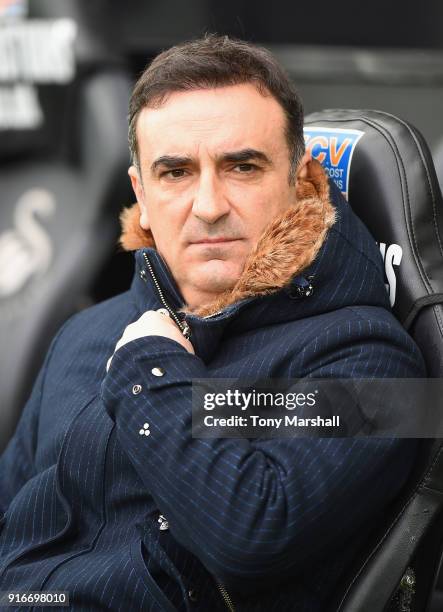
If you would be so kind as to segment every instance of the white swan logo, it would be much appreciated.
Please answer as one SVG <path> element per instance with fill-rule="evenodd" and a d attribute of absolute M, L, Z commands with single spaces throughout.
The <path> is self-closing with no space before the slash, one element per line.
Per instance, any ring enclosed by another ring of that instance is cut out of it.
<path fill-rule="evenodd" d="M 388 283 L 385 283 L 386 289 L 389 295 L 391 308 L 395 305 L 397 286 L 397 281 L 396 272 L 394 267 L 399 268 L 402 259 L 403 253 L 401 246 L 395 243 L 387 245 L 386 243 L 379 242 L 378 245 L 384 262 L 385 272 Z"/>
<path fill-rule="evenodd" d="M 42 189 L 33 189 L 22 195 L 17 204 L 14 215 L 14 229 L 8 230 L 0 235 L 0 298 L 8 297 L 20 291 L 32 276 L 44 274 L 50 266 L 53 258 L 53 248 L 51 239 L 46 230 L 40 224 L 36 214 L 40 217 L 47 217 L 54 214 L 56 208 L 55 199 L 51 193 Z"/>

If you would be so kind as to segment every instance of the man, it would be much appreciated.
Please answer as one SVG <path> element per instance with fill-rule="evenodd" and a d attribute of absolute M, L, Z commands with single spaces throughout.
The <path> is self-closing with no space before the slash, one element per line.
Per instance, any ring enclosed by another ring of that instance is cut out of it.
<path fill-rule="evenodd" d="M 304 148 L 302 105 L 283 71 L 267 51 L 226 37 L 211 36 L 170 49 L 157 57 L 135 86 L 130 105 L 130 143 L 133 159 L 129 173 L 138 203 L 123 214 L 122 245 L 135 252 L 136 272 L 129 292 L 78 314 L 65 325 L 54 340 L 18 428 L 0 463 L 0 508 L 4 514 L 0 545 L 0 590 L 68 591 L 72 610 L 290 610 L 323 611 L 364 538 L 403 486 L 414 459 L 410 442 L 377 439 L 315 438 L 204 439 L 191 436 L 191 387 L 193 378 L 336 378 L 419 377 L 425 374 L 419 350 L 390 313 L 378 251 L 371 237 Z"/>

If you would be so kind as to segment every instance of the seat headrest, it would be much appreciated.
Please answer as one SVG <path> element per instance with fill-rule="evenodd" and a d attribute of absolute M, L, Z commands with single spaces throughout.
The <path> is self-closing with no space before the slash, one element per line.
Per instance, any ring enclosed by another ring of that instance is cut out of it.
<path fill-rule="evenodd" d="M 379 111 L 334 109 L 321 111 L 307 116 L 305 123 L 305 140 L 314 157 L 321 161 L 330 177 L 338 186 L 356 213 L 366 225 L 379 245 L 385 266 L 385 280 L 394 314 L 408 330 L 423 307 L 443 303 L 443 201 L 430 152 L 423 138 L 416 128 L 391 114 Z M 443 335 L 443 319 L 440 320 L 440 335 Z"/>

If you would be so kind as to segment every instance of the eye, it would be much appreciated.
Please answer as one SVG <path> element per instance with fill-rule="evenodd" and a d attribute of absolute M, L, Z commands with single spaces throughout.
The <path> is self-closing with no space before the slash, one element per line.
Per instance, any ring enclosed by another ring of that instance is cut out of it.
<path fill-rule="evenodd" d="M 236 172 L 246 174 L 251 173 L 257 170 L 257 166 L 253 164 L 249 163 L 240 163 L 233 167 Z"/>
<path fill-rule="evenodd" d="M 176 179 L 182 178 L 186 173 L 185 169 L 181 168 L 177 168 L 171 170 L 165 171 L 161 173 L 161 177 Z"/>

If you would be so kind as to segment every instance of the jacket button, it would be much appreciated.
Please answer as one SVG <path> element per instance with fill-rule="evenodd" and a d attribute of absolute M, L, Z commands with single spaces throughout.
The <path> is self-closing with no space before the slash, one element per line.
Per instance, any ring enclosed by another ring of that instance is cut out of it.
<path fill-rule="evenodd" d="M 143 428 L 139 430 L 139 434 L 142 435 L 149 436 L 151 432 L 150 432 L 149 428 L 149 424 L 148 423 L 144 423 Z"/>
<path fill-rule="evenodd" d="M 196 590 L 192 588 L 190 590 L 189 588 L 188 594 L 189 600 L 192 602 L 197 602 L 198 600 L 198 594 Z"/>
<path fill-rule="evenodd" d="M 133 386 L 132 391 L 133 394 L 136 395 L 140 394 L 142 390 L 142 386 L 138 384 Z"/>
<path fill-rule="evenodd" d="M 154 367 L 153 369 L 152 367 L 151 373 L 155 376 L 159 377 L 164 376 L 165 372 L 165 371 L 163 368 L 159 367 Z"/>
<path fill-rule="evenodd" d="M 169 524 L 167 520 L 164 515 L 160 514 L 158 519 L 158 523 L 160 523 L 159 529 L 163 531 L 169 529 Z"/>

